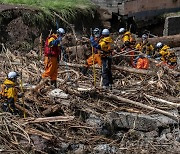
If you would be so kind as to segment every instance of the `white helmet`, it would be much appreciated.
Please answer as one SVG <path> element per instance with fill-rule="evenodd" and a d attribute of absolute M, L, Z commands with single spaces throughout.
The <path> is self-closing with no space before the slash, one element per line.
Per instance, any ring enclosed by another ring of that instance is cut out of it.
<path fill-rule="evenodd" d="M 125 28 L 120 28 L 119 31 L 120 35 L 121 34 L 125 32 Z"/>
<path fill-rule="evenodd" d="M 108 36 L 110 33 L 111 32 L 107 29 L 103 29 L 102 34 L 103 35 Z"/>
<path fill-rule="evenodd" d="M 57 31 L 57 33 L 61 34 L 65 34 L 65 30 L 63 28 L 59 28 Z"/>
<path fill-rule="evenodd" d="M 162 42 L 158 42 L 156 45 L 157 48 L 161 48 L 163 45 L 163 43 Z"/>
<path fill-rule="evenodd" d="M 9 72 L 8 74 L 8 78 L 11 79 L 17 78 L 19 76 L 18 73 L 14 72 Z"/>

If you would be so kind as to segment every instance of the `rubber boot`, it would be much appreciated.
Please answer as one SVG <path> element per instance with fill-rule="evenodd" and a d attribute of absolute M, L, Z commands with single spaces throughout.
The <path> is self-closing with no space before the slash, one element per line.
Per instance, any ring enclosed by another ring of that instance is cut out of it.
<path fill-rule="evenodd" d="M 51 80 L 51 85 L 55 87 L 56 89 L 57 87 L 57 81 L 55 80 Z"/>

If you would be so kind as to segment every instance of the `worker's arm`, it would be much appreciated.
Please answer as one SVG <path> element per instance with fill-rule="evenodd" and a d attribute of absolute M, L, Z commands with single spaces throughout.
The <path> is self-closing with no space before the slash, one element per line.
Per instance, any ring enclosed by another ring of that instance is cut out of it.
<path fill-rule="evenodd" d="M 58 46 L 60 42 L 62 39 L 62 37 L 58 37 L 57 39 L 52 38 L 52 40 L 50 37 L 49 44 L 51 46 Z"/>
<path fill-rule="evenodd" d="M 97 49 L 101 49 L 101 46 L 93 39 L 95 38 L 91 36 L 90 39 L 90 41 L 93 47 Z"/>

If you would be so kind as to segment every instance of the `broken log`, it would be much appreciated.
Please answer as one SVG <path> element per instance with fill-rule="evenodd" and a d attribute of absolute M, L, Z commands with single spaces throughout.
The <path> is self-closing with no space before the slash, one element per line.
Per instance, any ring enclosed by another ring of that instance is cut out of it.
<path fill-rule="evenodd" d="M 113 67 L 112 65 L 112 69 L 122 71 L 128 71 L 126 72 L 141 74 L 150 75 L 154 76 L 152 75 L 156 75 L 156 73 L 150 70 L 140 69 L 138 69 L 130 67 L 122 66 L 118 66 L 114 65 Z"/>
<path fill-rule="evenodd" d="M 171 102 L 166 100 L 155 97 L 144 93 L 145 96 L 150 99 L 154 101 L 158 101 L 156 102 L 167 104 L 171 106 L 178 107 L 176 108 L 180 107 L 180 104 Z"/>
<path fill-rule="evenodd" d="M 47 140 L 52 140 L 54 136 L 52 134 L 48 133 L 35 129 L 30 128 L 26 128 L 26 130 L 25 131 L 29 134 L 37 135 L 42 137 L 43 138 Z"/>
<path fill-rule="evenodd" d="M 149 38 L 149 42 L 154 45 L 156 45 L 156 43 L 161 42 L 168 45 L 168 46 L 173 47 L 179 47 L 180 45 L 180 34 L 176 35 L 165 36 L 159 37 Z M 137 40 L 137 44 L 138 43 L 142 41 L 141 38 L 138 38 Z"/>
<path fill-rule="evenodd" d="M 138 69 L 130 67 L 122 66 L 117 66 L 116 65 L 112 66 L 113 71 L 114 70 L 125 71 L 132 73 L 142 74 L 149 75 L 156 75 L 156 73 L 150 70 Z M 83 64 L 78 64 L 70 63 L 66 63 L 67 66 L 71 67 L 75 67 L 80 68 L 84 66 Z M 60 64 L 61 66 L 65 66 L 65 64 Z M 100 67 L 95 67 L 96 69 L 100 69 Z"/>
<path fill-rule="evenodd" d="M 164 115 L 176 121 L 179 121 L 180 120 L 180 116 L 179 115 L 175 115 L 166 111 L 153 107 L 143 104 L 139 102 L 134 101 L 126 98 L 120 97 L 122 96 L 117 96 L 109 93 L 103 94 L 98 93 L 98 95 L 102 96 L 100 97 L 105 97 L 112 100 L 112 99 L 118 101 L 124 102 L 135 105 L 136 106 L 137 106 L 153 111 Z"/>
<path fill-rule="evenodd" d="M 74 116 L 54 116 L 56 117 L 52 117 L 38 118 L 30 118 L 22 119 L 22 121 L 21 122 L 26 124 L 31 123 L 35 123 L 50 122 L 56 122 L 60 121 L 63 122 L 70 121 L 74 119 Z"/>

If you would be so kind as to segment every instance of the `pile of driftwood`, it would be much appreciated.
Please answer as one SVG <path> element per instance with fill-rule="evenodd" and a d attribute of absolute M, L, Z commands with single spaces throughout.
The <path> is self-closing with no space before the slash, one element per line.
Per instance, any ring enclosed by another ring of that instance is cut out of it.
<path fill-rule="evenodd" d="M 180 120 L 179 114 L 172 114 L 169 110 L 178 109 L 180 105 L 179 79 L 177 76 L 180 72 L 164 67 L 156 67 L 153 59 L 150 70 L 141 70 L 126 66 L 120 65 L 113 65 L 113 73 L 114 83 L 112 91 L 106 91 L 100 88 L 100 69 L 96 66 L 96 86 L 94 88 L 92 68 L 89 68 L 89 72 L 85 77 L 81 74 L 80 69 L 83 65 L 81 60 L 77 63 L 60 61 L 58 80 L 58 90 L 54 92 L 58 95 L 51 94 L 55 88 L 51 86 L 48 79 L 41 79 L 41 75 L 44 70 L 43 59 L 36 52 L 32 51 L 26 54 L 13 53 L 4 48 L 1 54 L 0 81 L 3 82 L 8 72 L 13 70 L 20 73 L 23 84 L 24 97 L 17 102 L 16 106 L 19 111 L 19 115 L 12 115 L 9 113 L 0 113 L 0 139 L 1 143 L 0 152 L 19 153 L 38 152 L 45 153 L 62 150 L 62 144 L 66 144 L 68 150 L 76 149 L 71 145 L 81 144 L 86 145 L 82 150 L 89 152 L 98 144 L 107 144 L 111 146 L 116 146 L 123 150 L 129 150 L 130 153 L 139 149 L 135 147 L 136 141 L 125 143 L 132 132 L 125 134 L 121 140 L 117 140 L 97 132 L 99 128 L 91 125 L 86 122 L 87 117 L 92 114 L 106 121 L 106 113 L 114 111 L 124 111 L 141 114 L 160 113 L 176 121 Z M 158 151 L 158 147 L 154 147 L 153 142 L 147 147 L 141 146 L 141 150 L 151 149 Z"/>

